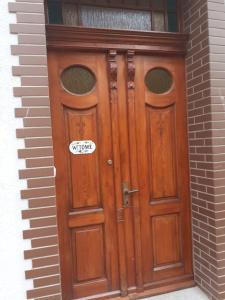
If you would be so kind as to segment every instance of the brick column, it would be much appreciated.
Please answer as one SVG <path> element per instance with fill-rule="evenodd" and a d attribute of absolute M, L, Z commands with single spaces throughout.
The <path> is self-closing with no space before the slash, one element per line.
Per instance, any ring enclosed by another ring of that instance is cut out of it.
<path fill-rule="evenodd" d="M 27 298 L 39 300 L 61 300 L 58 247 L 56 219 L 55 196 L 55 188 L 53 164 L 52 138 L 48 91 L 47 55 L 46 50 L 45 23 L 44 7 L 43 0 L 18 0 L 9 4 L 9 11 L 16 14 L 17 24 L 11 24 L 10 29 L 11 33 L 18 35 L 18 45 L 12 45 L 12 54 L 19 57 L 19 65 L 13 67 L 13 75 L 21 78 L 21 86 L 14 88 L 14 95 L 20 99 L 22 103 L 22 107 L 15 110 L 16 117 L 23 118 L 23 128 L 17 129 L 17 138 L 24 140 L 24 149 L 17 150 L 19 158 L 25 160 L 26 169 L 19 170 L 19 178 L 27 180 L 27 189 L 21 191 L 21 197 L 24 201 L 28 201 L 29 209 L 22 212 L 22 218 L 29 220 L 30 229 L 23 232 L 24 239 L 31 239 L 31 249 L 24 253 L 25 259 L 32 259 L 32 269 L 25 272 L 26 278 L 33 280 L 34 289 L 27 291 Z"/>
<path fill-rule="evenodd" d="M 195 279 L 198 285 L 202 287 L 213 300 L 225 299 L 225 178 L 225 116 L 224 112 L 225 80 L 225 6 L 223 0 L 208 1 L 206 0 L 187 0 L 184 7 L 185 31 L 190 34 L 190 38 L 186 63 L 187 67 L 188 120 L 189 124 L 190 166 L 193 220 L 193 247 Z"/>

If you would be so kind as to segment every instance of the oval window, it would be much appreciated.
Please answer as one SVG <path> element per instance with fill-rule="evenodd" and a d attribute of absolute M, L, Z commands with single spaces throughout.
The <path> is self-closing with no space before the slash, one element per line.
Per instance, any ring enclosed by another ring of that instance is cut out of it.
<path fill-rule="evenodd" d="M 64 88 L 69 92 L 73 94 L 82 95 L 92 91 L 95 86 L 96 82 L 96 79 L 94 75 L 88 68 L 81 66 L 70 66 L 63 71 L 61 75 L 61 81 Z"/>
<path fill-rule="evenodd" d="M 171 73 L 165 69 L 161 68 L 156 68 L 151 70 L 146 74 L 145 79 L 145 83 L 150 92 L 158 94 L 162 94 L 168 92 L 172 86 L 173 80 Z"/>

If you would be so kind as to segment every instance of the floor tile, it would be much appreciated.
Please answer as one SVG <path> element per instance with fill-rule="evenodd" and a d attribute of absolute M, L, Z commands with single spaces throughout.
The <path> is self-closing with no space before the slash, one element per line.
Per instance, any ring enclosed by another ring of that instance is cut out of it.
<path fill-rule="evenodd" d="M 153 300 L 209 300 L 209 299 L 204 292 L 203 292 L 197 287 L 194 288 L 186 289 L 179 291 L 166 294 L 158 296 L 154 296 L 146 299 Z"/>

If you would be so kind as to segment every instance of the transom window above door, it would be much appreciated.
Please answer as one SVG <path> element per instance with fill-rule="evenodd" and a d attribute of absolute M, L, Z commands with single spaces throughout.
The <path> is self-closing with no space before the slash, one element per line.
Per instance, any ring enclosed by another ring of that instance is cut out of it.
<path fill-rule="evenodd" d="M 66 26 L 77 26 L 93 28 L 116 29 L 126 30 L 147 31 L 176 32 L 180 32 L 179 11 L 179 0 L 91 0 L 47 0 L 47 6 L 48 24 L 60 24 Z"/>

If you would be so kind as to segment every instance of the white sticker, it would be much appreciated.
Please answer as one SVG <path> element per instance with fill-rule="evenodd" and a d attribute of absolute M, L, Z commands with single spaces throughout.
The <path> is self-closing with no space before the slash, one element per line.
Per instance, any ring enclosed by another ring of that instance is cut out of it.
<path fill-rule="evenodd" d="M 94 142 L 90 140 L 85 140 L 81 141 L 75 141 L 71 142 L 70 146 L 69 147 L 70 152 L 76 155 L 79 154 L 90 154 L 94 152 L 96 148 L 96 146 Z"/>

